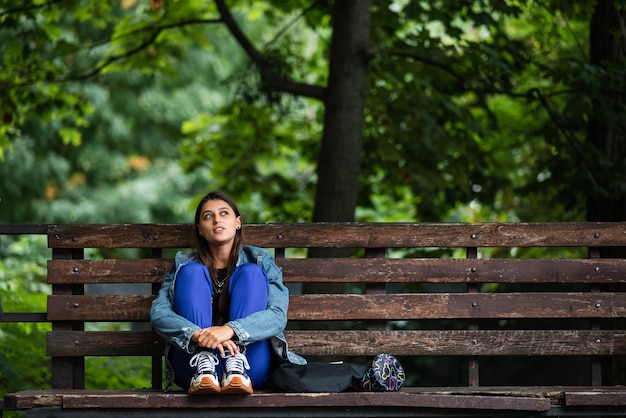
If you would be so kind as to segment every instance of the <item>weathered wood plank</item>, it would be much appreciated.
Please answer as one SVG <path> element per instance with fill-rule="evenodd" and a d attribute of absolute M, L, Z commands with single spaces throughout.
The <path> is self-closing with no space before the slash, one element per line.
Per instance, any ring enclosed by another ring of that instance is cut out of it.
<path fill-rule="evenodd" d="M 174 262 L 172 259 L 107 259 L 103 260 L 48 260 L 48 284 L 86 284 L 109 283 L 161 283 Z"/>
<path fill-rule="evenodd" d="M 504 223 L 461 224 L 447 223 L 335 223 L 331 224 L 321 223 L 299 224 L 295 229 L 293 225 L 270 224 L 260 227 L 253 225 L 246 226 L 248 236 L 263 246 L 272 247 L 333 247 L 344 248 L 357 247 L 380 248 L 423 247 L 492 247 L 565 246 L 593 246 L 624 245 L 626 241 L 626 222 L 619 223 Z M 319 237 L 324 237 L 323 242 L 319 242 Z"/>
<path fill-rule="evenodd" d="M 350 258 L 346 259 L 277 259 L 277 264 L 282 268 L 285 282 L 331 282 L 344 280 L 356 283 L 380 282 L 385 283 L 562 283 L 626 283 L 626 259 L 620 259 L 485 259 L 424 259 Z"/>
<path fill-rule="evenodd" d="M 372 356 L 384 351 L 398 356 L 413 355 L 493 356 L 509 355 L 516 356 L 536 355 L 540 356 L 563 355 L 617 355 L 626 354 L 626 331 L 620 330 L 442 330 L 417 331 L 289 331 L 285 332 L 292 350 L 304 356 Z M 149 356 L 163 354 L 163 340 L 156 333 L 147 332 L 111 331 L 107 332 L 55 331 L 47 334 L 47 351 L 49 356 Z"/>
<path fill-rule="evenodd" d="M 371 295 L 363 294 L 337 294 L 291 295 L 288 314 L 290 320 L 365 320 L 374 319 L 397 320 L 428 319 L 490 319 L 541 318 L 626 318 L 626 292 L 611 293 L 607 292 L 589 293 L 530 293 L 436 293 Z"/>
<path fill-rule="evenodd" d="M 145 321 L 150 321 L 150 308 L 155 296 L 149 295 L 120 295 L 98 296 L 68 295 L 50 295 L 48 298 L 48 320 L 53 321 Z"/>
<path fill-rule="evenodd" d="M 626 318 L 626 292 L 570 293 L 530 293 L 438 293 L 400 294 L 324 294 L 291 295 L 287 319 L 300 321 L 357 320 L 482 319 L 559 318 Z M 149 321 L 151 304 L 155 296 L 149 295 L 111 295 L 107 296 L 59 295 L 49 295 L 48 300 L 48 321 Z"/>
<path fill-rule="evenodd" d="M 4 398 L 5 406 L 11 409 L 28 409 L 40 407 L 58 407 L 62 406 L 62 396 L 69 392 L 65 390 L 59 392 L 52 390 L 27 390 L 18 392 L 6 394 Z"/>
<path fill-rule="evenodd" d="M 626 260 L 622 259 L 560 259 L 396 259 L 374 258 L 350 258 L 346 259 L 276 259 L 277 264 L 282 268 L 285 282 L 338 282 L 349 281 L 355 283 L 529 283 L 626 283 Z M 48 280 L 49 284 L 104 283 L 161 283 L 173 263 L 172 259 L 108 259 L 104 260 L 48 260 Z"/>
<path fill-rule="evenodd" d="M 225 397 L 215 396 L 191 397 L 180 391 L 165 392 L 158 390 L 101 390 L 50 389 L 46 390 L 28 390 L 7 394 L 5 398 L 5 407 L 17 409 L 27 409 L 35 407 L 61 407 L 67 398 L 69 407 L 76 408 L 92 407 L 99 408 L 115 402 L 111 407 L 120 409 L 133 408 L 181 408 L 184 402 L 237 402 L 245 397 Z M 626 387 L 562 387 L 558 386 L 542 387 L 434 387 L 404 388 L 396 394 L 419 395 L 424 398 L 435 395 L 432 399 L 448 399 L 454 396 L 477 397 L 517 398 L 537 399 L 541 401 L 535 404 L 541 410 L 551 404 L 565 404 L 578 407 L 577 400 L 584 400 L 581 406 L 615 405 L 614 400 L 620 401 L 626 393 Z M 258 391 L 250 397 L 262 398 L 266 401 L 260 407 L 271 408 L 275 397 L 285 397 L 284 393 L 271 393 Z M 312 394 L 292 394 L 291 402 L 296 405 L 302 396 L 308 402 L 316 397 Z M 125 404 L 134 402 L 141 399 L 140 404 L 128 406 Z M 346 403 L 352 394 L 342 394 Z M 587 402 L 590 397 L 594 398 L 593 405 Z M 362 397 L 357 397 L 353 402 L 363 401 Z M 225 404 L 213 404 L 212 407 L 221 407 Z M 84 403 L 75 398 L 85 397 Z M 441 408 L 448 408 L 449 404 L 444 404 Z M 240 404 L 233 407 L 239 408 L 244 407 Z M 195 404 L 189 408 L 201 407 Z M 603 399 L 609 403 L 603 404 Z M 367 393 L 361 396 L 371 395 Z M 102 402 L 98 400 L 106 398 Z"/>
<path fill-rule="evenodd" d="M 32 322 L 36 323 L 41 322 L 47 322 L 46 313 L 44 312 L 35 313 L 35 312 L 4 312 L 0 317 L 0 323 L 7 323 L 28 322 Z"/>
<path fill-rule="evenodd" d="M 185 248 L 192 246 L 192 229 L 190 224 L 170 224 L 166 225 L 154 224 L 68 224 L 64 225 L 48 225 L 48 247 L 53 248 Z"/>
<path fill-rule="evenodd" d="M 565 405 L 570 406 L 626 406 L 626 392 L 622 386 L 613 390 L 606 388 L 598 389 L 594 389 L 586 391 L 565 391 Z"/>
<path fill-rule="evenodd" d="M 531 393 L 530 391 L 517 395 L 512 392 L 508 394 L 497 394 L 503 392 L 479 390 L 473 392 L 449 393 L 449 388 L 443 392 L 429 391 L 424 393 L 404 390 L 393 393 L 356 392 L 346 393 L 278 393 L 258 392 L 248 396 L 190 396 L 181 392 L 166 392 L 146 390 L 59 390 L 25 391 L 6 395 L 7 407 L 22 409 L 43 406 L 76 409 L 94 408 L 101 409 L 138 409 L 173 408 L 177 409 L 254 408 L 318 407 L 322 405 L 329 407 L 371 407 L 375 405 L 392 405 L 405 408 L 476 409 L 495 410 L 546 411 L 550 409 L 551 403 L 550 398 L 542 396 L 542 392 Z"/>
<path fill-rule="evenodd" d="M 47 232 L 47 224 L 0 224 L 0 235 L 45 235 Z"/>
<path fill-rule="evenodd" d="M 353 392 L 351 393 L 287 393 L 281 394 L 261 393 L 243 397 L 215 396 L 193 397 L 178 394 L 167 396 L 152 393 L 140 394 L 120 394 L 114 397 L 108 394 L 98 395 L 67 395 L 63 397 L 63 403 L 65 408 L 173 408 L 274 408 L 323 406 L 328 407 L 366 407 L 383 404 L 397 408 L 438 408 L 461 409 L 511 410 L 524 411 L 546 411 L 550 409 L 550 399 L 541 398 L 483 395 L 446 395 L 397 392 L 393 393 L 377 393 Z"/>
<path fill-rule="evenodd" d="M 625 331 L 585 331 L 523 330 L 519 331 L 489 330 L 437 330 L 435 331 L 373 331 L 299 332 L 289 340 L 293 349 L 306 355 L 374 355 L 378 352 L 387 352 L 396 355 L 473 355 L 477 356 L 502 355 L 602 355 L 626 353 Z"/>
<path fill-rule="evenodd" d="M 577 330 L 569 331 L 535 330 L 434 330 L 430 331 L 300 331 L 286 332 L 290 345 L 296 352 L 307 355 L 347 356 L 352 355 L 374 355 L 380 352 L 387 352 L 396 355 L 460 355 L 464 356 L 533 355 L 613 355 L 626 352 L 625 331 L 597 331 Z"/>
<path fill-rule="evenodd" d="M 47 355 L 54 357 L 111 356 L 156 356 L 163 355 L 165 344 L 163 339 L 157 333 L 146 331 L 54 331 L 46 334 L 46 347 Z"/>
<path fill-rule="evenodd" d="M 626 222 L 618 223 L 495 223 L 470 224 L 386 223 L 382 224 L 368 223 L 311 223 L 289 224 L 251 224 L 245 226 L 246 242 L 263 247 L 280 248 L 304 248 L 317 247 L 340 248 L 362 247 L 373 248 L 430 247 L 463 247 L 602 246 L 626 245 Z M 187 248 L 193 246 L 191 224 L 147 225 L 118 224 L 114 225 L 50 225 L 48 229 L 49 248 Z"/>

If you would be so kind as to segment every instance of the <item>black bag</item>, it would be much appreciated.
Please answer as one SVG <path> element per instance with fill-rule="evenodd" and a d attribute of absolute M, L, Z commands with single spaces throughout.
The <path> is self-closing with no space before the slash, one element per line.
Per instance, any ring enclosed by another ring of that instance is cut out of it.
<path fill-rule="evenodd" d="M 358 365 L 350 363 L 332 363 L 313 362 L 303 365 L 297 365 L 289 363 L 284 363 L 276 367 L 269 381 L 270 387 L 281 391 L 290 392 L 339 392 L 359 390 L 360 386 L 360 382 L 368 367 L 367 365 Z"/>
<path fill-rule="evenodd" d="M 325 363 L 315 362 L 302 365 L 297 365 L 289 363 L 283 363 L 274 370 L 269 382 L 269 386 L 275 389 L 287 392 L 329 392 L 366 391 L 385 392 L 398 391 L 404 385 L 405 377 L 404 370 L 398 359 L 391 355 L 382 353 L 375 356 L 371 364 L 363 365 L 342 362 L 332 363 Z"/>

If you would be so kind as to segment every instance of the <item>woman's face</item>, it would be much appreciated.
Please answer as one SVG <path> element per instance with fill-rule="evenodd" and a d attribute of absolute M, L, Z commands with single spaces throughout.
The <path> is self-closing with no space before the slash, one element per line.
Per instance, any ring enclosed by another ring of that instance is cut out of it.
<path fill-rule="evenodd" d="M 224 201 L 219 198 L 214 200 L 209 200 L 203 204 L 200 214 L 200 218 L 198 227 L 200 235 L 211 245 L 217 245 L 232 244 L 237 231 L 241 226 L 241 218 L 235 214 L 234 210 Z"/>

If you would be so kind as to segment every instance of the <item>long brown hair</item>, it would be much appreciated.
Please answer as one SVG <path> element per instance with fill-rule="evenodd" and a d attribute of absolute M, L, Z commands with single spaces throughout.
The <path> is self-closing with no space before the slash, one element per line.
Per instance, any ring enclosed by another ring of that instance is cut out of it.
<path fill-rule="evenodd" d="M 215 265 L 215 260 L 208 243 L 200 234 L 199 227 L 201 214 L 203 205 L 208 201 L 215 200 L 222 200 L 230 206 L 236 216 L 240 218 L 240 213 L 234 200 L 224 193 L 217 191 L 211 191 L 201 199 L 197 206 L 195 216 L 193 228 L 197 254 L 200 261 L 208 268 L 210 275 L 213 280 L 217 280 L 217 269 Z M 242 246 L 243 238 L 243 222 L 240 227 L 236 232 L 231 250 L 227 267 L 227 272 L 225 284 L 225 291 L 220 298 L 219 305 L 219 311 L 227 313 L 230 302 L 230 296 L 228 290 L 230 278 L 237 265 L 240 250 Z"/>

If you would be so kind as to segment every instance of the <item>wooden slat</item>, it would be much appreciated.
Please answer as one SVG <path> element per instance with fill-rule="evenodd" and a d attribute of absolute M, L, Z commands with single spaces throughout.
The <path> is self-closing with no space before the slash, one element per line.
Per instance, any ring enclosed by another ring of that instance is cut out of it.
<path fill-rule="evenodd" d="M 50 295 L 48 298 L 48 320 L 55 321 L 150 321 L 150 305 L 155 296 L 151 295 L 115 295 L 103 296 L 63 295 Z"/>
<path fill-rule="evenodd" d="M 376 405 L 387 405 L 387 408 L 408 408 L 412 409 L 423 408 L 477 409 L 531 411 L 546 411 L 550 409 L 550 400 L 543 398 L 483 395 L 445 395 L 396 392 L 392 393 L 377 393 L 356 392 L 352 393 L 295 393 L 275 394 L 263 393 L 242 397 L 216 397 L 206 396 L 199 400 L 189 396 L 165 397 L 161 394 L 122 394 L 118 396 L 100 395 L 68 395 L 63 397 L 64 408 L 90 408 L 97 407 L 122 408 L 194 408 L 213 409 L 219 407 L 244 408 L 293 408 L 320 407 L 363 407 L 372 408 Z"/>
<path fill-rule="evenodd" d="M 558 283 L 626 283 L 626 259 L 460 259 L 400 259 L 366 258 L 330 259 L 285 259 L 276 259 L 277 264 L 282 268 L 285 282 L 340 282 L 349 281 L 355 283 Z M 49 284 L 106 283 L 161 283 L 173 263 L 172 259 L 109 259 L 105 260 L 48 260 L 48 280 Z"/>
<path fill-rule="evenodd" d="M 240 397 L 209 396 L 191 397 L 180 391 L 164 392 L 160 390 L 87 390 L 65 389 L 27 390 L 5 395 L 5 406 L 14 409 L 29 409 L 35 407 L 62 407 L 65 403 L 67 408 L 96 408 L 125 409 L 140 408 L 144 409 L 165 408 L 181 409 L 186 403 L 191 405 L 186 408 L 220 408 L 226 406 L 223 402 L 233 402 L 232 408 L 251 407 L 241 402 L 253 402 L 252 407 L 273 408 L 281 401 L 284 407 L 285 400 L 275 399 L 287 396 L 289 404 L 303 406 L 306 402 L 318 407 L 314 400 L 320 397 L 326 400 L 330 395 L 336 399 L 332 402 L 350 402 L 356 404 L 363 403 L 367 406 L 373 405 L 375 400 L 385 405 L 392 399 L 410 396 L 405 403 L 420 408 L 425 407 L 427 398 L 433 401 L 445 400 L 438 409 L 453 408 L 456 404 L 453 400 L 455 396 L 460 396 L 462 400 L 476 399 L 491 400 L 480 409 L 501 410 L 506 399 L 512 400 L 519 409 L 524 405 L 538 411 L 544 411 L 552 405 L 564 404 L 570 406 L 621 406 L 626 392 L 626 387 L 563 387 L 559 386 L 541 387 L 503 387 L 433 387 L 405 388 L 396 393 L 382 393 L 375 395 L 368 393 L 355 396 L 351 393 L 334 395 L 326 394 L 296 394 L 270 393 L 259 391 L 250 396 Z M 537 400 L 534 405 L 515 401 L 521 398 Z M 495 398 L 500 400 L 494 404 L 490 401 Z M 79 399 L 84 397 L 84 402 Z"/>
<path fill-rule="evenodd" d="M 534 411 L 540 412 L 549 410 L 551 406 L 550 398 L 542 396 L 540 392 L 522 395 L 504 394 L 485 394 L 483 389 L 466 393 L 451 393 L 451 387 L 440 392 L 421 392 L 405 390 L 391 393 L 360 392 L 344 393 L 271 393 L 257 392 L 248 396 L 190 396 L 181 392 L 168 392 L 144 390 L 123 391 L 119 390 L 60 390 L 24 391 L 7 395 L 7 406 L 12 408 L 27 409 L 35 406 L 52 407 L 63 407 L 69 409 L 134 409 L 159 410 L 178 409 L 184 414 L 182 409 L 200 409 L 217 411 L 222 408 L 235 408 L 235 412 L 244 408 L 258 408 L 262 409 L 276 408 L 277 413 L 281 408 L 334 407 L 360 407 L 370 409 L 378 407 L 412 408 L 417 412 L 420 408 L 457 409 L 466 409 Z"/>
<path fill-rule="evenodd" d="M 470 293 L 368 294 L 323 294 L 291 295 L 288 320 L 312 321 L 355 320 L 484 319 L 557 318 L 626 318 L 626 293 L 534 293 Z M 151 304 L 155 296 L 149 295 L 126 295 L 92 296 L 50 295 L 48 299 L 48 321 L 149 321 Z"/>
<path fill-rule="evenodd" d="M 333 224 L 320 223 L 300 224 L 272 224 L 260 226 L 248 225 L 246 230 L 247 236 L 257 241 L 261 246 L 276 247 L 331 247 L 344 248 L 357 247 L 380 248 L 423 247 L 493 247 L 572 246 L 595 246 L 626 245 L 626 222 L 617 223 L 502 223 L 463 224 L 443 223 L 355 223 Z M 319 242 L 319 237 L 324 237 L 323 242 Z M 253 228 L 259 228 L 258 233 Z"/>
<path fill-rule="evenodd" d="M 542 356 L 557 355 L 613 355 L 626 353 L 626 331 L 610 331 L 573 330 L 569 331 L 537 330 L 496 331 L 484 330 L 434 330 L 429 331 L 293 331 L 285 333 L 292 349 L 301 355 L 374 355 L 380 352 L 385 352 L 400 356 L 405 355 L 464 355 L 488 356 L 511 355 L 538 355 Z"/>
<path fill-rule="evenodd" d="M 58 407 L 62 406 L 62 395 L 68 392 L 64 391 L 56 392 L 58 391 L 49 389 L 47 390 L 28 390 L 6 394 L 4 398 L 5 406 L 12 409 L 30 409 L 40 407 Z"/>
<path fill-rule="evenodd" d="M 47 322 L 46 313 L 44 312 L 37 313 L 19 312 L 3 312 L 3 314 L 0 318 L 0 323 L 6 323 L 29 322 Z"/>
<path fill-rule="evenodd" d="M 146 331 L 92 331 L 56 331 L 47 333 L 46 338 L 47 355 L 54 357 L 91 356 L 155 356 L 163 355 L 165 345 L 163 340 L 157 333 Z"/>
<path fill-rule="evenodd" d="M 47 232 L 47 225 L 43 224 L 0 224 L 0 235 L 45 235 Z"/>
<path fill-rule="evenodd" d="M 626 406 L 626 392 L 623 387 L 618 387 L 612 390 L 607 388 L 583 391 L 565 391 L 565 405 L 570 406 L 584 406 L 588 407 L 599 406 Z"/>
<path fill-rule="evenodd" d="M 277 259 L 277 264 L 282 268 L 285 282 L 319 282 L 348 281 L 356 283 L 378 282 L 387 283 L 407 283 L 412 282 L 435 283 L 617 283 L 626 283 L 626 259 L 483 259 L 406 259 L 372 258 L 349 258 L 347 259 Z"/>
<path fill-rule="evenodd" d="M 285 331 L 292 351 L 305 356 L 372 356 L 384 351 L 398 356 L 411 355 L 495 356 L 507 355 L 518 356 L 536 355 L 541 356 L 584 355 L 626 355 L 626 331 L 620 330 L 473 330 L 386 331 Z M 47 351 L 50 356 L 148 356 L 163 354 L 163 341 L 156 333 L 147 332 L 112 331 L 108 332 L 56 331 L 47 334 Z"/>
<path fill-rule="evenodd" d="M 538 246 L 553 247 L 576 246 L 626 246 L 626 222 L 610 223 L 495 223 L 467 224 L 439 223 L 435 224 L 421 223 L 343 223 L 251 224 L 245 226 L 246 242 L 263 247 L 279 248 L 300 247 L 305 248 L 316 247 L 339 248 L 364 247 L 371 248 L 432 247 L 527 247 Z M 192 244 L 191 224 L 145 225 L 118 224 L 114 225 L 50 225 L 48 231 L 48 243 L 50 248 L 189 248 Z"/>
<path fill-rule="evenodd" d="M 109 283 L 161 283 L 174 262 L 172 259 L 108 259 L 104 260 L 48 260 L 48 284 L 73 284 L 82 283 L 86 284 Z"/>
<path fill-rule="evenodd" d="M 49 225 L 48 232 L 48 247 L 53 248 L 155 248 L 188 248 L 192 246 L 192 229 L 191 224 L 88 224 L 81 225 L 75 224 Z"/>
<path fill-rule="evenodd" d="M 534 293 L 437 293 L 369 295 L 361 294 L 338 294 L 292 295 L 290 299 L 289 320 L 364 320 L 375 319 L 398 320 L 425 319 L 474 319 L 559 318 L 626 318 L 626 293 Z"/>

